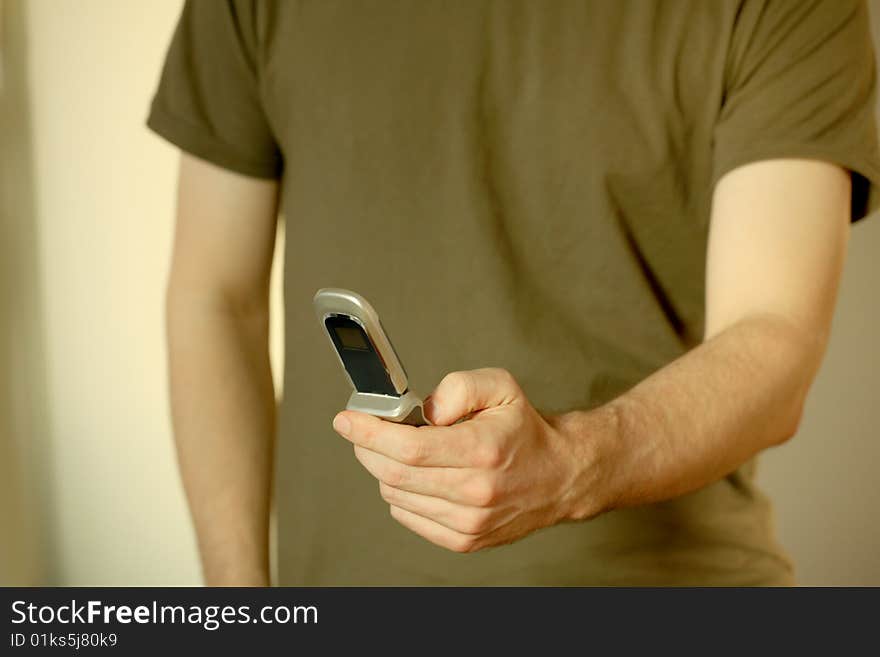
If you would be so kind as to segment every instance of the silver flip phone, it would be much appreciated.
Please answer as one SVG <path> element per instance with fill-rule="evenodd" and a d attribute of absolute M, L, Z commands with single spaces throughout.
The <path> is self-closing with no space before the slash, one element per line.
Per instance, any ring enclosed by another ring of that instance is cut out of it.
<path fill-rule="evenodd" d="M 314 309 L 354 390 L 349 399 L 346 408 L 371 414 L 390 421 L 417 426 L 428 424 L 423 415 L 422 399 L 409 389 L 406 373 L 373 307 L 361 295 L 348 290 L 336 288 L 321 288 L 314 296 Z"/>

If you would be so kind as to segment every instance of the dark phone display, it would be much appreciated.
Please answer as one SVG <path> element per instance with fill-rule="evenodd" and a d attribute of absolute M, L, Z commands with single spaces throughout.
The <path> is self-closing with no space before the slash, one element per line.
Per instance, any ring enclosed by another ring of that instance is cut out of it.
<path fill-rule="evenodd" d="M 360 392 L 398 396 L 379 354 L 361 325 L 346 315 L 330 315 L 324 321 L 329 334 L 357 391 Z"/>
<path fill-rule="evenodd" d="M 369 345 L 362 329 L 345 326 L 339 326 L 334 329 L 344 348 L 348 349 L 369 350 Z"/>

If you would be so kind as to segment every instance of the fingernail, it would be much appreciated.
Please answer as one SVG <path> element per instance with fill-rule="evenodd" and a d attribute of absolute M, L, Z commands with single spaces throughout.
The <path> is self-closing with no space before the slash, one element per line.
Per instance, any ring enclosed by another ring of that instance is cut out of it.
<path fill-rule="evenodd" d="M 347 436 L 351 428 L 351 423 L 345 416 L 341 414 L 337 414 L 333 421 L 333 426 L 335 430 L 343 436 Z"/>

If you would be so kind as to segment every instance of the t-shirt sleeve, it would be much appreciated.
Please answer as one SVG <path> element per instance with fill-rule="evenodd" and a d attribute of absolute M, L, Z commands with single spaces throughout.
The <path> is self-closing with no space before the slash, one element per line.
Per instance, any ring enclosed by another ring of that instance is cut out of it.
<path fill-rule="evenodd" d="M 259 54 L 254 1 L 250 0 L 187 0 L 173 36 L 147 120 L 148 127 L 186 152 L 230 170 L 253 177 L 276 178 L 281 175 L 283 159 L 263 107 L 259 81 Z"/>
<path fill-rule="evenodd" d="M 753 161 L 780 158 L 804 158 L 829 161 L 853 172 L 852 217 L 853 222 L 880 207 L 880 160 L 875 113 L 876 71 L 866 3 L 856 0 L 745 0 L 739 11 L 728 51 L 724 99 L 714 133 L 713 164 L 713 183 L 734 168 Z"/>

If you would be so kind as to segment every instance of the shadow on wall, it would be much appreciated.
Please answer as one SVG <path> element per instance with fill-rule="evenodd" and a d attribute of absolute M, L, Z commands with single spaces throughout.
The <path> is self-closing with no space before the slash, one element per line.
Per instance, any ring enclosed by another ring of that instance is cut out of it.
<path fill-rule="evenodd" d="M 0 537 L 0 585 L 21 586 L 48 584 L 55 580 L 45 567 L 54 561 L 49 553 L 53 544 L 48 533 L 51 505 L 47 468 L 38 465 L 48 463 L 48 422 L 46 410 L 46 363 L 42 344 L 44 331 L 37 228 L 35 218 L 31 128 L 29 119 L 25 30 L 26 1 L 21 0 L 0 0 L 0 145 L 0 309 Z"/>

